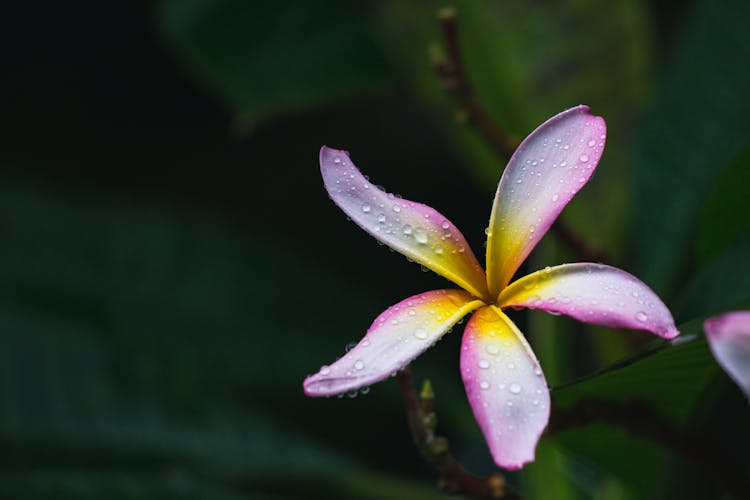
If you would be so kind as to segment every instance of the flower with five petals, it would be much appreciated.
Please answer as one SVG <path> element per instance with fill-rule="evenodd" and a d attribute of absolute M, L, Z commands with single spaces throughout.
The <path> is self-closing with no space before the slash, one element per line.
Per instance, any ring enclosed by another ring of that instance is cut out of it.
<path fill-rule="evenodd" d="M 540 309 L 553 314 L 565 314 L 588 324 L 645 330 L 667 339 L 678 335 L 671 314 L 659 298 L 642 282 L 624 271 L 603 264 L 579 263 L 549 267 L 510 282 L 520 265 L 544 235 L 565 206 L 591 177 L 601 156 L 607 131 L 603 118 L 591 115 L 587 106 L 578 106 L 563 112 L 543 123 L 521 143 L 507 165 L 498 186 L 489 223 L 485 273 L 460 231 L 447 218 L 426 205 L 402 199 L 375 187 L 360 173 L 346 152 L 323 147 L 319 157 L 324 184 L 332 200 L 356 223 L 381 242 L 457 284 L 462 288 L 438 290 L 412 296 L 387 309 L 376 319 L 361 341 L 341 358 L 305 379 L 304 390 L 308 396 L 329 396 L 351 391 L 386 378 L 424 352 L 465 315 L 474 313 L 465 328 L 460 355 L 460 370 L 470 404 L 496 464 L 507 469 L 516 469 L 533 460 L 536 444 L 550 416 L 550 394 L 541 367 L 522 333 L 503 311 L 508 308 Z"/>

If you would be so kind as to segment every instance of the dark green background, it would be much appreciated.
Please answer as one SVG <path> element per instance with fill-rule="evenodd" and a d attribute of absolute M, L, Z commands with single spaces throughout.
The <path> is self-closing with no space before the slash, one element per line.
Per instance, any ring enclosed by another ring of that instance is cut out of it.
<path fill-rule="evenodd" d="M 302 378 L 343 353 L 345 344 L 358 340 L 380 311 L 411 294 L 446 286 L 446 282 L 380 246 L 350 222 L 325 196 L 316 159 L 321 144 L 349 150 L 355 162 L 377 184 L 438 209 L 458 225 L 480 257 L 494 189 L 505 164 L 472 130 L 454 120 L 454 106 L 431 71 L 430 54 L 440 50 L 435 14 L 443 3 L 420 1 L 349 2 L 165 0 L 156 2 L 16 2 L 0 7 L 2 112 L 0 116 L 0 358 L 0 497 L 14 498 L 434 498 L 433 475 L 411 443 L 395 381 L 385 381 L 357 399 L 308 399 L 302 395 Z M 608 121 L 608 144 L 596 176 L 563 213 L 568 225 L 608 252 L 607 262 L 637 274 L 660 294 L 694 341 L 631 366 L 553 393 L 559 405 L 592 396 L 618 399 L 641 398 L 681 429 L 711 428 L 722 457 L 747 470 L 748 404 L 710 358 L 695 318 L 750 304 L 750 38 L 746 35 L 750 4 L 742 0 L 646 1 L 615 0 L 457 2 L 462 46 L 478 94 L 499 124 L 520 138 L 548 117 L 581 102 Z M 721 498 L 724 486 L 685 457 L 601 423 L 541 440 L 537 462 L 508 477 L 530 499 Z M 649 335 L 584 327 L 566 318 L 519 312 L 513 316 L 529 337 L 553 386 L 566 384 L 646 348 Z M 418 380 L 428 376 L 436 386 L 440 431 L 449 437 L 456 456 L 476 473 L 491 472 L 492 463 L 464 395 L 458 371 L 459 332 L 452 333 L 414 364 Z M 527 271 L 576 259 L 550 235 L 521 269 Z"/>

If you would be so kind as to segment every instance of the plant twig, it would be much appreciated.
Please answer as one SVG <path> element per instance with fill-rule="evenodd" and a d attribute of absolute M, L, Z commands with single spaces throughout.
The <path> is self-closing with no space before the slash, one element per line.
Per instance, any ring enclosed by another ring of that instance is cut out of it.
<path fill-rule="evenodd" d="M 482 103 L 477 98 L 465 68 L 459 42 L 457 26 L 457 17 L 454 9 L 446 8 L 439 11 L 438 18 L 446 57 L 436 58 L 433 62 L 434 69 L 445 87 L 454 97 L 458 103 L 457 117 L 473 125 L 489 145 L 494 148 L 498 155 L 507 159 L 511 156 L 520 143 L 517 138 L 512 137 L 499 127 Z"/>
<path fill-rule="evenodd" d="M 416 445 L 424 457 L 441 474 L 437 484 L 443 492 L 450 494 L 460 494 L 482 499 L 522 500 L 517 494 L 508 488 L 502 475 L 495 473 L 483 478 L 468 472 L 450 453 L 449 444 L 446 437 L 435 435 L 437 419 L 434 409 L 434 394 L 428 380 L 424 385 L 419 398 L 416 393 L 413 375 L 409 365 L 396 374 L 406 410 L 409 426 Z"/>
<path fill-rule="evenodd" d="M 445 53 L 433 59 L 434 70 L 448 92 L 452 94 L 458 105 L 456 112 L 457 119 L 472 125 L 501 158 L 507 161 L 519 145 L 518 139 L 510 135 L 494 121 L 487 109 L 477 97 L 465 67 L 460 46 L 457 25 L 457 15 L 453 8 L 445 8 L 439 11 L 438 18 L 444 52 Z M 581 261 L 598 262 L 606 261 L 606 255 L 601 247 L 589 244 L 567 225 L 562 218 L 558 218 L 552 227 L 554 233 Z"/>
<path fill-rule="evenodd" d="M 658 414 L 642 401 L 631 401 L 628 405 L 594 399 L 582 399 L 569 408 L 554 407 L 549 425 L 545 431 L 549 436 L 574 428 L 584 426 L 597 421 L 602 421 L 625 430 L 634 435 L 652 440 L 681 456 L 693 462 L 699 469 L 712 475 L 737 499 L 746 498 L 750 490 L 750 482 L 741 466 L 724 458 L 726 452 L 718 445 L 719 441 L 706 430 L 687 431 L 678 429 Z"/>

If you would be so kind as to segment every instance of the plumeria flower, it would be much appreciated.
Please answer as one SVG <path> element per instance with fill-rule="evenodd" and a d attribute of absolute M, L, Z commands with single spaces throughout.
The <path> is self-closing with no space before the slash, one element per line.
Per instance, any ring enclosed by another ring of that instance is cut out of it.
<path fill-rule="evenodd" d="M 710 348 L 718 363 L 744 393 L 750 401 L 750 311 L 737 311 L 710 318 L 704 322 L 704 327 Z"/>
<path fill-rule="evenodd" d="M 533 460 L 536 444 L 550 416 L 550 394 L 540 365 L 522 333 L 503 311 L 509 308 L 541 309 L 553 314 L 564 314 L 593 325 L 645 330 L 667 339 L 678 335 L 671 314 L 659 298 L 644 283 L 622 270 L 601 264 L 579 263 L 549 267 L 509 283 L 523 261 L 545 234 L 564 207 L 591 177 L 603 151 L 606 131 L 604 119 L 590 115 L 588 106 L 579 106 L 563 112 L 545 122 L 521 143 L 502 175 L 494 201 L 488 231 L 485 273 L 460 231 L 449 220 L 431 207 L 386 193 L 369 182 L 354 165 L 346 152 L 324 147 L 320 151 L 321 172 L 330 197 L 356 223 L 381 242 L 457 284 L 461 289 L 436 290 L 412 296 L 387 309 L 376 319 L 362 340 L 340 359 L 304 380 L 304 392 L 310 396 L 327 396 L 352 391 L 389 377 L 431 346 L 467 314 L 475 312 L 465 327 L 460 356 L 460 370 L 471 407 L 498 466 L 514 470 Z"/>

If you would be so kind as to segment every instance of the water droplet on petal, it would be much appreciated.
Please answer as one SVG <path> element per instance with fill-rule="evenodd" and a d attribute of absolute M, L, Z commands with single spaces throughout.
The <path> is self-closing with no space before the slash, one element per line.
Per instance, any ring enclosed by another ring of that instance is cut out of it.
<path fill-rule="evenodd" d="M 385 223 L 386 219 L 386 218 L 385 214 L 381 213 L 377 215 L 377 218 L 378 222 L 383 223 Z"/>
<path fill-rule="evenodd" d="M 450 224 L 446 221 L 444 221 L 441 225 L 442 228 L 444 229 L 448 229 L 450 228 Z"/>
<path fill-rule="evenodd" d="M 434 248 L 434 252 L 439 255 L 443 253 L 443 247 L 440 245 L 436 245 Z"/>
<path fill-rule="evenodd" d="M 596 145 L 596 141 L 592 139 L 593 140 L 588 141 L 588 146 L 590 147 L 594 147 Z"/>
<path fill-rule="evenodd" d="M 635 316 L 638 321 L 642 322 L 646 322 L 648 318 L 647 314 L 646 313 L 642 311 L 638 311 Z"/>
<path fill-rule="evenodd" d="M 484 390 L 485 390 L 489 389 L 490 385 L 489 383 L 485 381 L 481 381 L 480 384 L 480 388 Z"/>
<path fill-rule="evenodd" d="M 329 366 L 324 365 L 324 366 L 321 367 L 319 373 L 322 375 L 328 375 L 330 372 L 331 371 Z"/>
<path fill-rule="evenodd" d="M 371 207 L 369 204 L 365 203 L 366 204 L 363 204 L 361 208 L 364 213 L 368 213 L 371 211 Z"/>
<path fill-rule="evenodd" d="M 484 359 L 480 359 L 478 363 L 478 366 L 483 369 L 486 369 L 490 367 L 490 362 Z"/>
<path fill-rule="evenodd" d="M 356 370 L 360 370 L 364 369 L 365 365 L 363 361 L 360 359 L 355 362 L 354 367 Z"/>
<path fill-rule="evenodd" d="M 421 328 L 417 328 L 414 332 L 414 336 L 418 339 L 423 340 L 427 338 L 427 333 L 425 329 Z"/>
<path fill-rule="evenodd" d="M 424 228 L 419 227 L 414 230 L 414 236 L 417 242 L 421 244 L 426 244 L 428 241 L 428 237 L 427 233 Z"/>
<path fill-rule="evenodd" d="M 520 393 L 522 389 L 520 385 L 518 383 L 514 383 L 509 386 L 509 391 L 514 394 L 518 394 Z"/>
<path fill-rule="evenodd" d="M 493 356 L 498 355 L 499 351 L 499 347 L 495 344 L 488 344 L 485 349 L 488 354 L 493 355 Z"/>
<path fill-rule="evenodd" d="M 411 235 L 413 231 L 413 229 L 411 225 L 407 224 L 403 226 L 402 230 L 403 234 L 407 235 Z"/>

